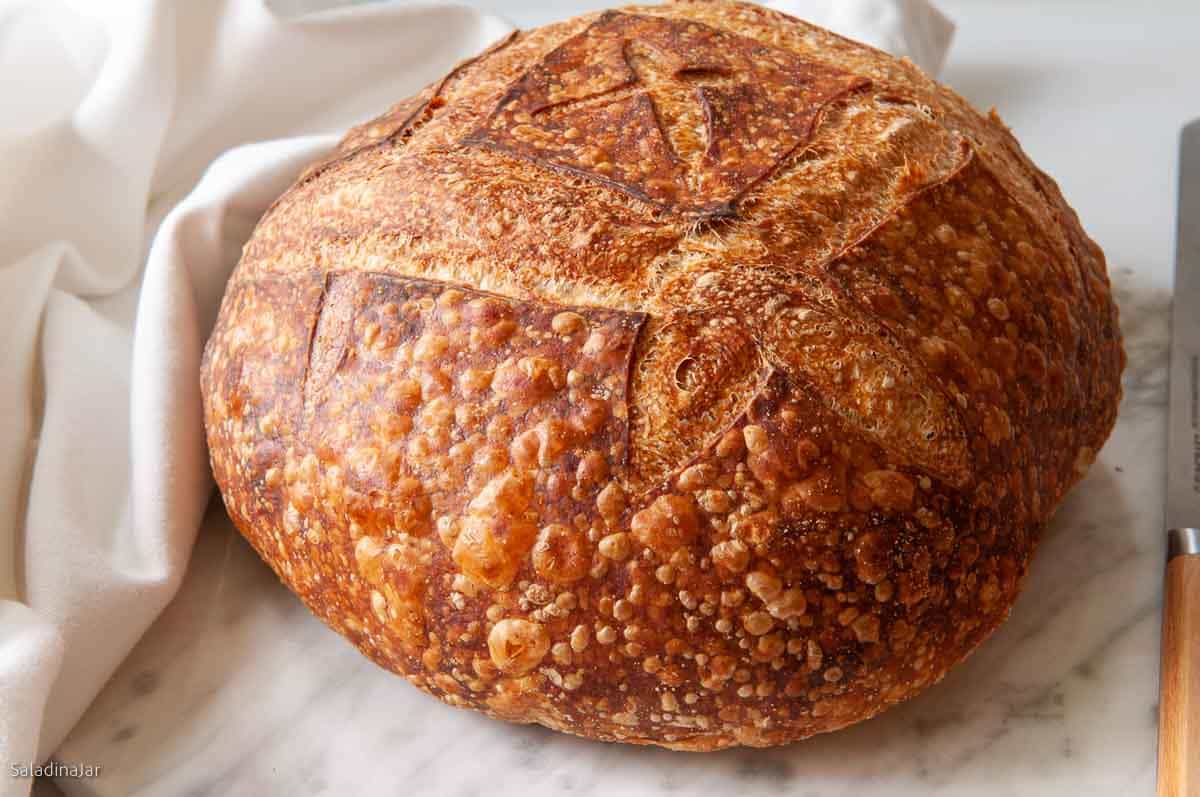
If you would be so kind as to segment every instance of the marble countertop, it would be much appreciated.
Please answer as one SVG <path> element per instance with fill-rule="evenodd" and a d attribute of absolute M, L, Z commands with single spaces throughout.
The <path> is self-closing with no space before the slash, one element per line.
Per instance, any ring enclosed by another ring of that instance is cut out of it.
<path fill-rule="evenodd" d="M 1200 114 L 1199 7 L 1194 2 L 1110 3 L 959 0 L 940 3 L 961 26 L 943 78 L 983 109 L 995 105 L 1038 164 L 1054 175 L 1109 259 L 1130 360 L 1119 425 L 1086 480 L 1069 496 L 1043 542 L 1026 588 L 1006 626 L 939 686 L 874 720 L 842 732 L 779 749 L 698 755 L 593 743 L 535 728 L 507 725 L 443 706 L 373 665 L 307 613 L 232 529 L 216 501 L 209 513 L 180 594 L 131 655 L 56 756 L 60 762 L 103 765 L 99 779 L 59 782 L 66 795 L 154 795 L 480 794 L 779 795 L 814 797 L 926 794 L 977 795 L 1152 795 L 1154 778 L 1157 660 L 1163 540 L 1161 529 L 1167 325 L 1173 256 L 1177 133 L 1183 122 Z M 598 3 L 533 1 L 503 6 L 519 25 L 536 24 Z"/>

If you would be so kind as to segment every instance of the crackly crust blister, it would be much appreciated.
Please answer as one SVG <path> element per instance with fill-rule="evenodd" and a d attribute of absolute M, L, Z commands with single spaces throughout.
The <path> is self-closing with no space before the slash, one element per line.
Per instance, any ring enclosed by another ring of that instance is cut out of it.
<path fill-rule="evenodd" d="M 867 718 L 935 682 L 1000 624 L 1015 599 L 1041 530 L 1070 485 L 1084 473 L 1114 423 L 1124 357 L 1102 257 L 1050 180 L 1028 161 L 1008 131 L 909 65 L 757 5 L 694 1 L 590 15 L 510 37 L 380 118 L 351 132 L 332 158 L 313 168 L 264 215 L 229 286 L 203 365 L 205 416 L 214 471 L 234 523 L 314 612 L 375 660 L 447 702 L 591 737 L 701 750 L 783 743 Z"/>

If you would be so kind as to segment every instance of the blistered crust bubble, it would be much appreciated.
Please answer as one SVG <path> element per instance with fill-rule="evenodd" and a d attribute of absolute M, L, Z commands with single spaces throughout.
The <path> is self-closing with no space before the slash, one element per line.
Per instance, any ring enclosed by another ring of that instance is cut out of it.
<path fill-rule="evenodd" d="M 313 166 L 262 218 L 229 285 L 203 361 L 202 388 L 212 466 L 231 518 L 261 556 L 316 614 L 375 661 L 450 704 L 594 738 L 698 750 L 781 744 L 863 720 L 929 687 L 988 636 L 1012 608 L 1042 530 L 1069 487 L 1085 473 L 1115 422 L 1124 356 L 1103 258 L 1051 181 L 1032 164 L 996 117 L 985 118 L 910 65 L 757 5 L 700 0 L 596 14 L 511 36 L 348 136 L 329 158 Z"/>

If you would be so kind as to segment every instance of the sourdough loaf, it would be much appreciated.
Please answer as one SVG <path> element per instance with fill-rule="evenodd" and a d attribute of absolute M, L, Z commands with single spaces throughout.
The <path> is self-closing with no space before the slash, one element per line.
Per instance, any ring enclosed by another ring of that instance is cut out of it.
<path fill-rule="evenodd" d="M 231 518 L 264 559 L 316 614 L 378 663 L 448 703 L 594 738 L 699 750 L 784 743 L 865 719 L 933 684 L 995 629 L 1013 605 L 1041 531 L 1069 487 L 1085 472 L 1115 421 L 1124 356 L 1103 257 L 1049 178 L 1036 169 L 995 114 L 986 118 L 910 64 L 760 6 L 730 2 L 678 2 L 596 14 L 513 35 L 347 136 L 332 156 L 311 168 L 262 217 L 231 280 L 203 362 L 202 386 L 212 466 Z"/>

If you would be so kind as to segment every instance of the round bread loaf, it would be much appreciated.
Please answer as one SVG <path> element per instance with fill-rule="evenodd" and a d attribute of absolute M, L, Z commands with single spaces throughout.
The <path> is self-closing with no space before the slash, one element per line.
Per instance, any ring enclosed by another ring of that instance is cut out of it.
<path fill-rule="evenodd" d="M 697 750 L 781 744 L 860 721 L 931 686 L 996 628 L 1014 603 L 1041 531 L 1068 489 L 1086 470 L 1115 422 L 1124 356 L 1103 257 L 1049 178 L 1036 168 L 995 115 L 985 118 L 910 64 L 763 7 L 731 2 L 681 2 L 590 15 L 511 36 L 372 122 L 351 131 L 331 157 L 309 169 L 260 221 L 229 284 L 203 363 L 205 417 L 213 469 L 232 520 L 279 576 L 316 614 L 375 661 L 450 704 L 594 738 Z"/>

